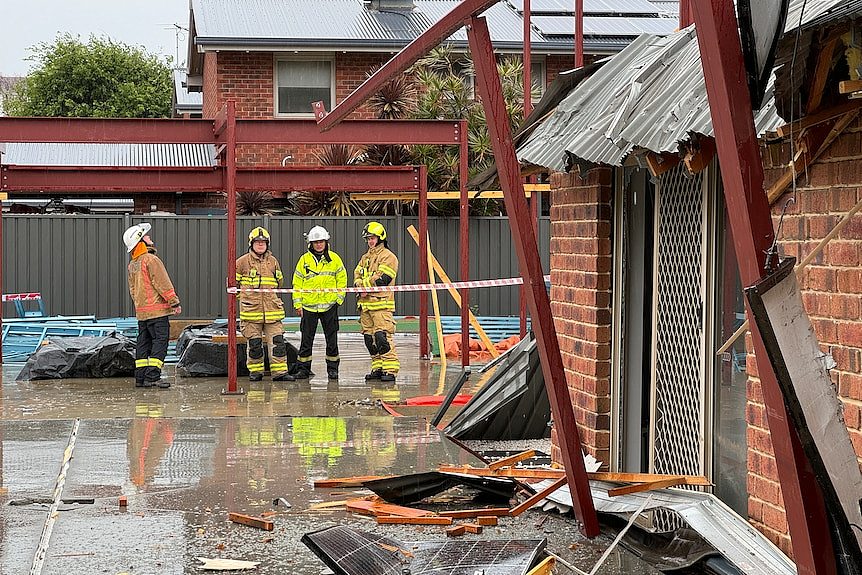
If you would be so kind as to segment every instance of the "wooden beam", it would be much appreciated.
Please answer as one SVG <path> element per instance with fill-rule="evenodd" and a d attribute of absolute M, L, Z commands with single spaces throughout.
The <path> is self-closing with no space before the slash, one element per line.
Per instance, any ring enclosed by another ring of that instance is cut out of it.
<path fill-rule="evenodd" d="M 862 91 L 862 80 L 847 80 L 839 82 L 839 93 L 844 94 L 848 94 L 856 92 Z"/>
<path fill-rule="evenodd" d="M 806 114 L 813 114 L 820 106 L 825 89 L 827 80 L 832 66 L 834 50 L 839 40 L 839 37 L 834 37 L 825 44 L 818 54 L 818 59 L 808 92 L 808 101 L 806 107 Z"/>
<path fill-rule="evenodd" d="M 449 511 L 441 511 L 438 515 L 445 517 L 457 518 L 458 519 L 479 517 L 482 516 L 508 516 L 509 512 L 509 508 L 485 508 L 483 509 Z"/>
<path fill-rule="evenodd" d="M 393 476 L 382 476 L 371 475 L 367 476 L 359 476 L 344 478 L 333 478 L 321 480 L 315 480 L 313 484 L 315 488 L 348 488 L 363 487 L 364 482 L 395 477 Z"/>
<path fill-rule="evenodd" d="M 520 504 L 510 510 L 509 515 L 514 517 L 518 516 L 541 500 L 546 498 L 549 495 L 567 483 L 567 477 L 564 476 L 553 482 L 551 485 L 535 494 Z"/>
<path fill-rule="evenodd" d="M 419 196 L 418 192 L 353 192 L 351 195 L 352 199 L 364 201 L 396 200 L 407 201 L 413 201 L 417 200 Z M 477 191 L 468 191 L 468 199 L 476 199 L 477 195 L 480 199 L 503 199 L 503 192 L 499 190 Z M 456 190 L 454 191 L 446 191 L 428 192 L 428 200 L 460 200 L 460 192 Z M 550 184 L 525 184 L 525 197 L 531 197 L 533 193 L 545 193 L 550 191 Z"/>
<path fill-rule="evenodd" d="M 229 521 L 253 527 L 268 531 L 272 531 L 274 527 L 273 522 L 265 519 L 237 513 L 229 512 Z"/>
<path fill-rule="evenodd" d="M 482 526 L 494 526 L 498 525 L 498 517 L 493 515 L 487 516 L 483 515 L 479 515 L 476 519 L 478 524 Z"/>
<path fill-rule="evenodd" d="M 535 450 L 528 450 L 509 457 L 504 458 L 489 464 L 487 468 L 493 471 L 506 467 L 510 467 L 520 462 L 535 456 Z"/>
<path fill-rule="evenodd" d="M 482 534 L 483 530 L 483 525 L 476 523 L 464 523 L 463 526 L 468 533 L 475 534 Z"/>
<path fill-rule="evenodd" d="M 556 563 L 556 559 L 552 556 L 548 556 L 535 567 L 528 572 L 527 575 L 550 575 Z"/>
<path fill-rule="evenodd" d="M 647 161 L 647 165 L 651 173 L 656 178 L 674 167 L 679 163 L 680 159 L 678 155 L 667 153 L 657 154 L 653 152 L 648 152 L 643 155 Z"/>
<path fill-rule="evenodd" d="M 554 469 L 528 469 L 506 468 L 495 470 L 465 466 L 440 465 L 438 469 L 444 472 L 460 473 L 481 476 L 512 477 L 522 479 L 559 479 L 565 475 L 564 470 Z M 674 475 L 638 473 L 604 472 L 592 472 L 587 474 L 590 480 L 626 483 L 645 483 L 678 477 Z M 685 480 L 685 485 L 696 486 L 711 486 L 712 484 L 705 476 L 683 476 Z"/>
<path fill-rule="evenodd" d="M 704 170 L 711 162 L 715 155 L 716 151 L 715 142 L 713 138 L 707 137 L 699 137 L 695 145 L 690 147 L 683 159 L 684 164 L 691 174 L 697 174 Z"/>
<path fill-rule="evenodd" d="M 612 497 L 664 488 L 686 484 L 684 476 L 678 476 L 670 478 L 646 483 L 642 483 L 625 486 L 608 490 L 608 495 Z"/>
<path fill-rule="evenodd" d="M 849 112 L 858 111 L 862 105 L 862 100 L 849 100 L 835 106 L 810 115 L 792 123 L 785 124 L 777 129 L 776 132 L 780 137 L 785 137 L 791 134 L 791 132 L 796 133 L 807 127 L 813 126 L 843 115 Z"/>
<path fill-rule="evenodd" d="M 470 323 L 477 333 L 481 341 L 486 347 L 492 358 L 497 358 L 500 354 L 492 342 L 471 310 L 467 310 Z M 448 283 L 452 283 L 452 281 L 445 271 L 440 263 L 429 249 L 429 260 L 433 270 L 440 276 L 441 281 Z M 458 291 L 452 288 L 446 288 L 460 310 L 462 303 L 462 299 Z M 416 244 L 420 245 L 418 232 L 412 224 L 408 228 L 408 232 Z M 440 345 L 442 349 L 443 343 L 441 338 Z"/>
<path fill-rule="evenodd" d="M 395 524 L 402 525 L 406 524 L 415 525 L 450 525 L 454 522 L 450 517 L 430 516 L 409 517 L 403 516 L 377 516 L 376 519 L 377 524 Z"/>

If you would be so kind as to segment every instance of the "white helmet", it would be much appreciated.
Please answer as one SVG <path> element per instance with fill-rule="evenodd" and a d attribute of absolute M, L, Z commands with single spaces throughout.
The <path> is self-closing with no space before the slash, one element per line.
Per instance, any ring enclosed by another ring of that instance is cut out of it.
<path fill-rule="evenodd" d="M 131 252 L 144 236 L 148 234 L 152 226 L 148 223 L 142 223 L 129 227 L 123 234 L 123 241 L 127 248 L 127 253 Z"/>
<path fill-rule="evenodd" d="M 330 240 L 330 235 L 324 227 L 320 226 L 314 226 L 306 235 L 307 240 L 309 243 L 322 240 Z"/>

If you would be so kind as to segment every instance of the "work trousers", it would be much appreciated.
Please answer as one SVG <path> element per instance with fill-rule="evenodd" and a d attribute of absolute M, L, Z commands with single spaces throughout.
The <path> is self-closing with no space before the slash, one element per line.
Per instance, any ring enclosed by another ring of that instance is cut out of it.
<path fill-rule="evenodd" d="M 371 357 L 371 370 L 380 370 L 385 373 L 396 375 L 400 369 L 400 365 L 394 345 L 393 336 L 396 328 L 392 310 L 370 310 L 360 309 L 360 324 L 367 348 Z"/>
<path fill-rule="evenodd" d="M 284 330 L 281 322 L 256 322 L 242 321 L 241 326 L 241 332 L 247 341 L 247 357 L 246 365 L 250 374 L 264 374 L 264 345 L 268 346 L 270 362 L 270 372 L 273 377 L 277 377 L 286 373 L 288 369 L 287 360 L 287 348 L 284 339 Z"/>
<path fill-rule="evenodd" d="M 140 385 L 145 382 L 154 382 L 160 380 L 162 370 L 167 352 L 170 332 L 170 328 L 168 316 L 138 321 L 138 333 L 136 349 L 135 376 L 136 384 Z"/>
<path fill-rule="evenodd" d="M 337 338 L 339 328 L 338 311 L 338 305 L 333 305 L 324 312 L 314 312 L 303 309 L 300 323 L 301 341 L 298 356 L 296 373 L 300 375 L 306 375 L 311 372 L 312 352 L 313 343 L 319 320 L 324 333 L 326 344 L 325 358 L 328 373 L 333 371 L 337 372 L 340 361 Z"/>

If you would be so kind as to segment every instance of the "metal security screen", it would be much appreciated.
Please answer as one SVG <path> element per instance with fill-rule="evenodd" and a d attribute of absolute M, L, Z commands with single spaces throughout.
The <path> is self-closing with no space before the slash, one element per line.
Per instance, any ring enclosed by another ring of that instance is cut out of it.
<path fill-rule="evenodd" d="M 704 302 L 702 296 L 706 271 L 706 251 L 707 241 L 703 173 L 691 177 L 681 165 L 663 175 L 657 187 L 656 240 L 655 266 L 653 375 L 653 425 L 651 431 L 651 471 L 656 473 L 701 474 L 705 473 L 703 448 L 704 440 Z"/>

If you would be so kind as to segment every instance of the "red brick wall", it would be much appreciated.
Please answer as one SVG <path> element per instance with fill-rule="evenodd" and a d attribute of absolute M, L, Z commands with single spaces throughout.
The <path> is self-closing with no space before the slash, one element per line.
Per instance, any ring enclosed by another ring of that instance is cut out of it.
<path fill-rule="evenodd" d="M 585 449 L 606 465 L 610 460 L 610 401 L 611 315 L 610 308 L 612 255 L 611 238 L 612 199 L 611 170 L 597 169 L 589 172 L 584 180 L 572 173 L 554 173 L 551 177 L 552 198 L 551 207 L 551 306 L 575 414 Z M 555 462 L 561 459 L 554 428 L 553 441 L 553 455 Z"/>
<path fill-rule="evenodd" d="M 837 364 L 830 374 L 844 405 L 844 415 L 857 455 L 862 455 L 862 322 L 862 214 L 856 214 L 837 237 L 833 239 L 800 277 L 804 303 L 823 351 L 832 354 Z M 796 203 L 789 205 L 779 235 L 782 252 L 800 260 L 808 255 L 853 206 L 862 199 L 862 123 L 858 120 L 843 132 L 817 162 L 797 182 Z M 748 465 L 749 514 L 751 522 L 786 551 L 790 551 L 790 543 L 771 442 L 769 438 L 762 391 L 749 339 L 748 372 L 750 376 L 747 413 L 749 450 Z M 789 156 L 786 149 L 771 162 L 766 153 L 767 187 L 781 174 Z M 773 216 L 776 227 L 783 207 L 791 195 L 789 191 L 773 205 Z"/>

